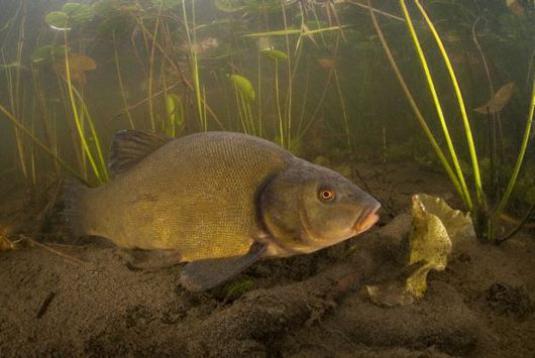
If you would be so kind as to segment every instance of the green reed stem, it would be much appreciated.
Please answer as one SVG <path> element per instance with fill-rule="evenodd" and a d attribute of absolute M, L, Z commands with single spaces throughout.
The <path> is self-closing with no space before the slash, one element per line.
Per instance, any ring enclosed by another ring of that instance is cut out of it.
<path fill-rule="evenodd" d="M 29 130 L 25 126 L 21 124 L 19 120 L 3 106 L 0 103 L 0 110 L 7 118 L 11 123 L 23 133 L 27 135 L 30 139 L 46 153 L 56 162 L 68 172 L 86 184 L 89 184 L 81 175 L 64 161 L 55 153 L 51 150 Z"/>
<path fill-rule="evenodd" d="M 532 86 L 532 90 L 530 106 L 529 113 L 527 119 L 522 142 L 520 150 L 518 155 L 516 161 L 513 171 L 505 191 L 498 205 L 494 215 L 499 216 L 504 209 L 507 204 L 511 194 L 517 181 L 520 170 L 524 160 L 525 155 L 530 138 L 530 134 L 533 122 L 534 113 L 535 107 L 535 77 L 534 75 Z"/>
<path fill-rule="evenodd" d="M 437 113 L 444 135 L 456 173 L 456 175 L 460 183 L 463 195 L 462 195 L 469 210 L 472 210 L 473 206 L 472 200 L 460 165 L 454 145 L 449 132 L 448 126 L 445 119 L 442 108 L 428 64 L 427 60 L 421 46 L 421 43 L 416 32 L 411 18 L 406 5 L 405 0 L 400 0 L 400 4 L 412 39 L 422 66 L 429 89 L 432 95 L 433 100 Z M 471 137 L 471 132 L 467 136 Z M 477 182 L 480 184 L 480 178 Z M 476 164 L 477 170 L 478 168 L 477 162 Z M 478 177 L 479 179 L 479 169 L 478 172 Z"/>
<path fill-rule="evenodd" d="M 338 95 L 340 102 L 340 104 L 342 111 L 344 123 L 344 128 L 346 133 L 347 144 L 349 148 L 352 148 L 352 140 L 349 125 L 349 120 L 348 116 L 344 97 L 343 92 L 341 88 L 339 79 L 338 74 L 336 68 L 334 68 L 333 71 L 334 76 L 334 80 Z"/>
<path fill-rule="evenodd" d="M 131 129 L 135 129 L 135 127 L 128 105 L 125 92 L 124 83 L 121 72 L 118 53 L 117 49 L 115 31 L 113 31 L 113 39 L 114 55 L 114 59 L 119 86 L 121 94 L 121 98 L 123 103 Z"/>
<path fill-rule="evenodd" d="M 475 145 L 463 97 L 457 78 L 446 50 L 442 41 L 434 25 L 419 0 L 415 0 L 416 5 L 424 18 L 432 34 L 439 49 L 446 66 L 451 81 L 454 88 L 464 127 L 465 134 L 471 160 L 475 186 L 478 203 L 481 207 L 485 205 L 485 195 L 483 191 L 483 187 L 480 173 L 479 162 Z M 461 176 L 461 183 L 464 179 Z"/>
<path fill-rule="evenodd" d="M 290 42 L 289 35 L 285 34 L 285 40 L 287 57 L 288 79 L 288 84 L 286 98 L 286 106 L 285 110 L 287 119 L 286 120 L 286 126 L 287 146 L 290 147 L 292 142 L 292 113 L 293 107 L 292 103 L 293 91 L 292 61 L 290 49 Z M 281 0 L 281 6 L 283 18 L 284 31 L 288 31 L 288 24 L 286 11 L 286 7 L 283 0 Z"/>
<path fill-rule="evenodd" d="M 284 123 L 281 110 L 280 98 L 279 83 L 279 60 L 274 58 L 275 64 L 275 97 L 276 101 L 277 113 L 279 121 L 279 129 L 280 143 L 283 148 L 285 144 L 285 142 Z"/>
<path fill-rule="evenodd" d="M 91 135 L 94 141 L 94 146 L 96 150 L 97 154 L 99 167 L 103 177 L 106 182 L 109 178 L 105 159 L 103 155 L 101 142 L 95 127 L 94 122 L 90 114 L 87 106 L 82 96 L 74 86 L 73 90 L 77 97 L 82 109 L 83 113 L 87 117 L 87 121 Z"/>
<path fill-rule="evenodd" d="M 77 131 L 79 136 L 80 141 L 82 145 L 83 149 L 87 156 L 93 171 L 97 179 L 100 183 L 104 183 L 105 181 L 98 167 L 89 147 L 80 118 L 77 107 L 72 83 L 71 78 L 69 60 L 68 51 L 65 51 L 64 57 L 65 61 L 65 66 L 66 80 L 69 98 Z M 65 45 L 67 48 L 67 35 L 64 31 L 64 37 Z"/>
<path fill-rule="evenodd" d="M 152 41 L 150 54 L 149 58 L 148 81 L 148 94 L 149 102 L 148 100 L 149 110 L 149 114 L 151 125 L 152 131 L 156 131 L 156 123 L 154 113 L 153 91 L 154 73 L 154 62 L 155 56 L 156 44 L 158 40 L 158 36 L 160 24 L 160 20 L 161 8 L 164 2 L 162 2 L 159 8 L 154 29 L 154 34 L 152 37 Z"/>
<path fill-rule="evenodd" d="M 419 124 L 431 145 L 454 187 L 465 203 L 469 202 L 468 201 L 457 177 L 437 140 L 429 127 L 410 90 L 395 60 L 381 28 L 372 7 L 371 0 L 368 0 L 368 7 L 372 21 L 388 60 L 413 111 Z"/>
<path fill-rule="evenodd" d="M 207 123 L 206 119 L 204 115 L 205 111 L 203 108 L 200 81 L 199 68 L 197 55 L 197 51 L 194 49 L 193 44 L 196 43 L 195 22 L 195 1 L 192 2 L 192 13 L 193 33 L 191 33 L 190 28 L 188 24 L 188 19 L 185 1 L 182 1 L 182 6 L 183 18 L 189 49 L 190 47 L 190 64 L 192 71 L 193 80 L 193 84 L 199 120 L 202 130 L 207 130 Z"/>
<path fill-rule="evenodd" d="M 4 72 L 6 77 L 7 90 L 9 99 L 9 104 L 12 112 L 18 115 L 18 107 L 20 104 L 18 101 L 18 92 L 16 82 L 14 82 L 14 77 L 11 68 L 7 64 L 5 57 L 4 51 L 2 49 L 2 62 L 5 66 Z M 24 178 L 28 180 L 28 171 L 26 163 L 24 147 L 21 136 L 18 129 L 14 126 L 13 130 L 15 141 L 16 148 L 16 152 L 22 173 Z"/>

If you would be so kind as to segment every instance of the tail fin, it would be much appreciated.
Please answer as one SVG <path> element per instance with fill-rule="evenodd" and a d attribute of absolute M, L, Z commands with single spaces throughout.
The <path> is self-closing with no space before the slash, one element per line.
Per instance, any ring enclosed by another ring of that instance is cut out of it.
<path fill-rule="evenodd" d="M 83 215 L 85 211 L 85 196 L 89 188 L 74 179 L 67 179 L 63 185 L 63 201 L 64 205 L 63 214 L 63 220 L 66 225 L 74 237 L 78 238 L 87 234 L 87 231 L 83 224 L 84 220 Z"/>

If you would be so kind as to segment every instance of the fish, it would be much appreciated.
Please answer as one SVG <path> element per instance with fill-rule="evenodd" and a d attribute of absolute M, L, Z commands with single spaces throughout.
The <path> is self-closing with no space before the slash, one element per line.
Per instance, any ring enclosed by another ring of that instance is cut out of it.
<path fill-rule="evenodd" d="M 190 51 L 193 53 L 198 54 L 202 54 L 210 50 L 218 48 L 220 44 L 218 39 L 213 37 L 207 37 L 200 40 L 200 41 L 196 43 L 192 43 L 191 46 L 187 43 L 182 44 L 181 49 L 182 51 L 186 51 L 186 52 Z"/>
<path fill-rule="evenodd" d="M 96 70 L 97 66 L 95 60 L 90 57 L 80 53 L 69 53 L 68 56 L 68 61 L 71 81 L 77 82 L 82 85 L 85 85 L 87 81 L 85 72 Z M 54 69 L 61 77 L 67 79 L 65 58 L 64 57 L 54 64 Z"/>
<path fill-rule="evenodd" d="M 95 189 L 71 182 L 65 189 L 64 197 L 65 203 L 64 216 L 75 236 L 95 236 L 108 239 L 123 251 L 128 263 L 136 268 L 151 269 L 186 263 L 181 270 L 180 283 L 189 291 L 203 291 L 220 285 L 260 260 L 311 253 L 351 238 L 371 228 L 377 221 L 380 204 L 375 198 L 335 171 L 311 163 L 295 156 L 275 143 L 250 135 L 231 132 L 203 132 L 172 139 L 161 134 L 132 130 L 124 130 L 116 133 L 112 144 L 109 165 L 111 180 Z"/>
<path fill-rule="evenodd" d="M 321 58 L 317 60 L 320 67 L 326 70 L 331 70 L 335 68 L 336 64 L 336 60 L 333 58 Z"/>
<path fill-rule="evenodd" d="M 510 101 L 515 89 L 515 82 L 509 82 L 501 87 L 494 93 L 493 97 L 489 100 L 483 105 L 474 109 L 477 112 L 483 114 L 495 114 L 501 112 L 503 109 Z"/>

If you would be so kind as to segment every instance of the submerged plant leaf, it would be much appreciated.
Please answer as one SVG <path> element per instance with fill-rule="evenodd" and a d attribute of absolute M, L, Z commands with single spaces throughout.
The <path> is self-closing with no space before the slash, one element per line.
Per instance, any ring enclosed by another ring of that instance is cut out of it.
<path fill-rule="evenodd" d="M 89 5 L 78 3 L 67 2 L 62 6 L 62 11 L 68 15 L 69 24 L 73 25 L 77 25 L 82 24 L 88 22 L 92 20 L 95 14 L 94 8 Z"/>
<path fill-rule="evenodd" d="M 70 30 L 69 25 L 69 17 L 67 13 L 59 11 L 52 11 L 45 16 L 45 22 L 52 28 L 56 30 Z"/>
<path fill-rule="evenodd" d="M 265 49 L 261 50 L 261 53 L 274 60 L 286 60 L 288 59 L 288 55 L 284 52 L 279 50 L 273 49 Z"/>
<path fill-rule="evenodd" d="M 514 82 L 510 82 L 505 85 L 501 87 L 487 103 L 475 109 L 476 112 L 484 114 L 494 114 L 500 112 L 509 102 L 513 94 L 515 85 Z"/>
<path fill-rule="evenodd" d="M 412 206 L 411 210 L 413 219 L 412 228 L 409 238 L 409 265 L 422 262 L 424 265 L 407 278 L 406 285 L 408 291 L 416 298 L 422 298 L 427 288 L 426 278 L 431 269 L 441 271 L 445 269 L 448 255 L 451 251 L 452 245 L 448 232 L 443 222 L 432 209 L 437 208 L 442 212 L 445 209 L 432 200 L 427 196 L 417 194 L 412 197 Z M 426 205 L 431 202 L 431 206 Z"/>
<path fill-rule="evenodd" d="M 224 295 L 225 300 L 234 300 L 240 297 L 249 291 L 253 289 L 255 284 L 253 280 L 249 278 L 245 278 L 236 280 L 230 282 L 223 287 Z"/>
<path fill-rule="evenodd" d="M 34 50 L 31 56 L 31 59 L 34 64 L 45 63 L 51 62 L 58 58 L 63 58 L 68 48 L 63 45 L 57 46 L 59 45 L 44 45 Z"/>
<path fill-rule="evenodd" d="M 167 117 L 167 124 L 165 130 L 166 134 L 173 137 L 180 133 L 184 127 L 184 112 L 183 103 L 181 99 L 178 95 L 174 94 L 167 94 L 165 97 L 165 105 Z"/>
<path fill-rule="evenodd" d="M 256 94 L 253 86 L 249 80 L 245 77 L 240 75 L 234 74 L 229 77 L 235 86 L 246 99 L 251 102 L 255 100 Z"/>
<path fill-rule="evenodd" d="M 471 219 L 468 214 L 464 214 L 460 211 L 452 209 L 443 199 L 425 194 L 417 194 L 412 197 L 412 225 L 408 242 L 408 259 L 404 271 L 394 280 L 375 285 L 366 286 L 368 295 L 373 302 L 380 305 L 391 306 L 412 304 L 416 299 L 422 298 L 427 289 L 427 276 L 431 269 L 439 271 L 446 269 L 448 257 L 454 245 L 461 240 L 468 237 L 473 238 L 475 235 Z"/>
<path fill-rule="evenodd" d="M 470 215 L 459 210 L 451 208 L 444 199 L 438 197 L 425 194 L 418 194 L 419 201 L 421 202 L 426 209 L 426 211 L 438 217 L 446 229 L 451 240 L 454 246 L 462 240 L 475 237 L 475 234 L 472 221 Z"/>

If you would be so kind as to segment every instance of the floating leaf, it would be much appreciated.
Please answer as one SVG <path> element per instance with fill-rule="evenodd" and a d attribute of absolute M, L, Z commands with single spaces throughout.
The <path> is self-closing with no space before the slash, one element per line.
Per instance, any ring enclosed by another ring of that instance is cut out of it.
<path fill-rule="evenodd" d="M 488 113 L 493 114 L 500 112 L 509 102 L 513 94 L 515 85 L 514 82 L 510 82 L 505 85 L 501 87 L 487 103 L 475 109 L 476 112 L 484 114 Z"/>
<path fill-rule="evenodd" d="M 288 59 L 288 55 L 284 52 L 279 50 L 273 49 L 265 49 L 260 51 L 261 53 L 274 60 L 286 60 Z"/>
<path fill-rule="evenodd" d="M 234 74 L 230 76 L 231 81 L 233 82 L 236 87 L 248 101 L 254 101 L 256 96 L 254 88 L 250 81 L 245 77 L 240 75 Z"/>
<path fill-rule="evenodd" d="M 54 11 L 49 13 L 45 16 L 45 21 L 52 29 L 63 31 L 70 30 L 69 25 L 69 17 L 67 13 L 58 11 Z"/>

